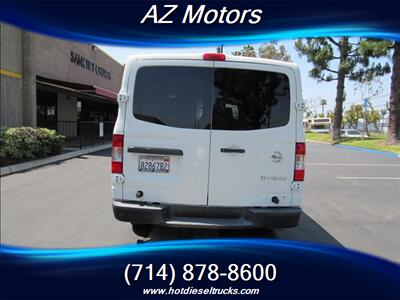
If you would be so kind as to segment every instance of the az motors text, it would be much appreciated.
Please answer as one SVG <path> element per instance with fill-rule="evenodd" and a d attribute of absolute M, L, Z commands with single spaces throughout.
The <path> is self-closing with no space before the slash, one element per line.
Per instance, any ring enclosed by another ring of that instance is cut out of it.
<path fill-rule="evenodd" d="M 190 24 L 196 23 L 198 24 L 202 23 L 209 24 L 217 23 L 222 24 L 230 24 L 241 23 L 256 24 L 260 22 L 263 11 L 260 9 L 247 9 L 243 10 L 235 9 L 228 9 L 226 6 L 219 10 L 215 9 L 207 9 L 205 4 L 195 8 L 191 5 L 187 5 L 184 15 L 181 22 L 183 24 L 187 23 Z M 162 6 L 152 5 L 143 18 L 140 23 L 151 22 L 155 24 L 170 24 L 174 23 L 173 16 L 179 5 L 171 5 Z"/>

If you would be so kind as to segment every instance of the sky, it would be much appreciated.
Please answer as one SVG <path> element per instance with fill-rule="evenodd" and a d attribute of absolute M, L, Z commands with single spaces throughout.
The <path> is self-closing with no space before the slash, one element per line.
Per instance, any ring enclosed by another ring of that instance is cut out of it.
<path fill-rule="evenodd" d="M 336 90 L 336 81 L 328 82 L 322 82 L 318 83 L 317 80 L 308 76 L 308 72 L 312 68 L 312 64 L 308 62 L 306 57 L 300 57 L 294 47 L 294 40 L 279 41 L 278 44 L 283 44 L 288 52 L 291 56 L 293 62 L 299 66 L 301 73 L 302 81 L 303 99 L 310 101 L 315 104 L 318 113 L 321 113 L 321 107 L 318 105 L 321 99 L 327 99 L 327 105 L 325 111 L 333 110 L 335 102 Z M 217 45 L 214 47 L 172 48 L 145 48 L 123 47 L 103 45 L 96 45 L 122 64 L 124 64 L 130 55 L 139 54 L 174 53 L 195 53 L 216 52 Z M 381 109 L 385 108 L 385 103 L 389 101 L 390 87 L 391 78 L 389 74 L 379 78 L 382 85 L 382 92 L 375 98 L 370 100 L 376 109 Z M 359 91 L 355 91 L 355 86 L 353 82 L 347 80 L 345 84 L 346 94 L 346 100 L 344 104 L 344 109 L 348 108 L 352 104 L 363 104 L 361 95 Z M 244 45 L 238 45 L 236 46 L 224 46 L 224 53 L 229 54 L 236 50 L 240 50 Z M 391 67 L 391 59 L 385 58 L 378 60 L 383 64 L 388 61 Z M 257 52 L 258 48 L 261 44 L 252 44 Z"/>

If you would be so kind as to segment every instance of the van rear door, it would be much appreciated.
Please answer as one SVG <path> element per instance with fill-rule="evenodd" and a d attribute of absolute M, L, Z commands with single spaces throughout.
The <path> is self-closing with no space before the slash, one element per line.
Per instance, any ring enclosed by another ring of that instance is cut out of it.
<path fill-rule="evenodd" d="M 135 63 L 130 76 L 129 98 L 133 101 L 128 103 L 125 119 L 124 142 L 124 171 L 125 181 L 123 185 L 123 199 L 173 204 L 206 205 L 207 201 L 211 112 L 211 105 L 213 81 L 213 62 L 207 61 L 185 60 L 145 60 Z M 142 197 L 136 198 L 137 191 L 144 192 Z"/>
<path fill-rule="evenodd" d="M 215 62 L 213 100 L 211 144 L 210 153 L 209 198 L 208 204 L 215 206 L 291 206 L 291 184 L 293 179 L 294 163 L 296 119 L 294 104 L 296 97 L 295 79 L 293 70 L 287 68 L 258 64 L 223 62 Z M 272 202 L 274 196 L 280 199 L 278 203 Z"/>

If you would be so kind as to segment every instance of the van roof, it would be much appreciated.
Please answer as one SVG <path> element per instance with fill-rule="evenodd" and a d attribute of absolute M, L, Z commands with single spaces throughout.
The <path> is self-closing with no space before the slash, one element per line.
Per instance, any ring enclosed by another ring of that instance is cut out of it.
<path fill-rule="evenodd" d="M 127 65 L 135 61 L 142 60 L 203 60 L 203 53 L 193 54 L 180 54 L 153 54 L 133 55 L 129 57 L 127 61 Z M 225 55 L 225 61 L 232 62 L 240 62 L 260 64 L 264 64 L 281 66 L 288 67 L 293 69 L 298 68 L 296 64 L 288 62 L 277 60 L 249 57 L 229 55 Z"/>

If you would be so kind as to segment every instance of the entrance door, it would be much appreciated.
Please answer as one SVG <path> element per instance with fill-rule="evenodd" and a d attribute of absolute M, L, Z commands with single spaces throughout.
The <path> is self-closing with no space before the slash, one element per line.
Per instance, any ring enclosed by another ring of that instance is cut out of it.
<path fill-rule="evenodd" d="M 277 66 L 270 66 L 255 64 L 220 62 L 215 62 L 214 77 L 213 108 L 210 156 L 209 199 L 208 204 L 215 206 L 286 206 L 291 204 L 291 184 L 293 177 L 295 140 L 295 116 L 294 105 L 295 99 L 294 76 L 291 70 L 284 69 Z M 271 202 L 273 196 L 278 196 L 280 201 L 278 205 Z"/>
<path fill-rule="evenodd" d="M 37 127 L 47 128 L 52 129 L 57 129 L 57 94 L 50 92 L 39 90 L 37 90 Z"/>
<path fill-rule="evenodd" d="M 207 205 L 207 199 L 211 116 L 213 63 L 209 61 L 193 61 L 189 60 L 165 61 L 156 61 L 152 60 L 135 63 L 135 69 L 131 70 L 131 81 L 129 87 L 129 101 L 126 108 L 124 138 L 124 173 L 123 196 L 124 200 L 133 200 L 174 204 L 201 205 Z M 143 191 L 143 196 L 139 198 L 135 197 L 138 191 Z"/>

